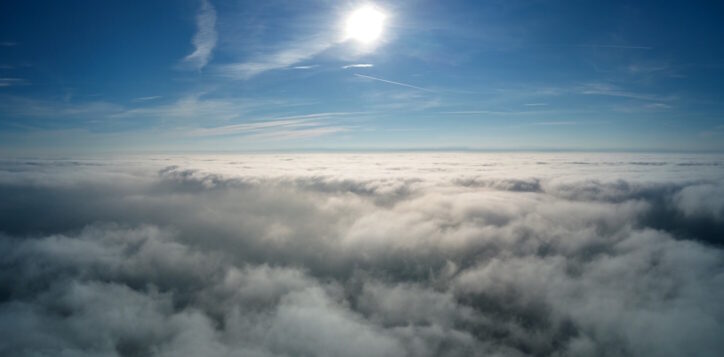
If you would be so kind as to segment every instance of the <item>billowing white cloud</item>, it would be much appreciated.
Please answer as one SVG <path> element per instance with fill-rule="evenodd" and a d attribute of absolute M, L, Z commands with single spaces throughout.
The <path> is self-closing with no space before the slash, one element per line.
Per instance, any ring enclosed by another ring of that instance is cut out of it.
<path fill-rule="evenodd" d="M 8 160 L 0 162 L 0 266 L 0 354 L 27 355 L 62 352 L 70 355 L 251 356 L 327 355 L 380 356 L 556 355 L 560 356 L 637 355 L 677 356 L 686 355 L 716 356 L 722 349 L 724 281 L 723 223 L 721 217 L 724 158 L 711 155 L 575 154 L 352 153 L 348 154 L 278 154 L 182 156 L 152 156 L 83 160 Z"/>
<path fill-rule="evenodd" d="M 709 184 L 702 184 L 687 187 L 683 189 L 675 195 L 674 199 L 679 210 L 688 217 L 697 217 L 714 219 L 720 221 L 724 221 L 724 200 L 720 199 L 724 196 L 724 186 Z"/>

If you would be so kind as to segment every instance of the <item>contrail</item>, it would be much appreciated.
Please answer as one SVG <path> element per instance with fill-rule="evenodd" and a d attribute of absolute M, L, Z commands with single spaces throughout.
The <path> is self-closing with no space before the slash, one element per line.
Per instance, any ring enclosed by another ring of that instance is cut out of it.
<path fill-rule="evenodd" d="M 387 83 L 406 87 L 423 91 L 431 92 L 435 92 L 432 90 L 428 89 L 419 87 L 412 85 L 399 82 L 392 81 L 379 78 L 360 74 L 355 73 L 354 75 L 360 77 L 370 79 Z"/>

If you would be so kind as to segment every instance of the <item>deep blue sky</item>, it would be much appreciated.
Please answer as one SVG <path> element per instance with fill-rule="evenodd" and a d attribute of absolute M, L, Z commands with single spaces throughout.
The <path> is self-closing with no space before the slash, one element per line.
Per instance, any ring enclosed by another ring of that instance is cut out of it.
<path fill-rule="evenodd" d="M 391 2 L 325 1 L 10 1 L 0 3 L 0 150 L 7 152 L 197 151 L 220 150 L 457 148 L 488 149 L 724 150 L 724 6 L 714 1 L 399 1 Z M 386 13 L 383 36 L 371 46 L 343 39 L 345 18 L 353 11 L 367 3 Z"/>

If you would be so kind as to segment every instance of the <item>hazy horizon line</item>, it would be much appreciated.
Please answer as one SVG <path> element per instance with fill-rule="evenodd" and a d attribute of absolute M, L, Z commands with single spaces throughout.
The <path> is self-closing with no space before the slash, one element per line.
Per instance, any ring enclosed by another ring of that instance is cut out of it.
<path fill-rule="evenodd" d="M 459 147 L 436 147 L 382 148 L 328 148 L 321 147 L 317 148 L 262 149 L 207 150 L 97 150 L 93 152 L 82 151 L 74 152 L 21 152 L 13 153 L 0 151 L 0 158 L 8 159 L 27 158 L 53 158 L 58 159 L 67 158 L 90 157 L 112 155 L 127 155 L 131 156 L 146 155 L 233 155 L 258 154 L 319 154 L 324 153 L 329 154 L 340 153 L 425 153 L 605 153 L 658 154 L 705 154 L 724 155 L 724 151 L 706 150 L 681 150 L 644 148 L 640 149 L 624 148 L 510 148 L 481 148 Z"/>

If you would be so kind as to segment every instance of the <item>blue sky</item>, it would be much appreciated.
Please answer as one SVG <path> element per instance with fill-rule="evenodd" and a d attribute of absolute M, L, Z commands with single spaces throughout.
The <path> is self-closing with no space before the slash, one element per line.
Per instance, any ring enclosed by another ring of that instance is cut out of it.
<path fill-rule="evenodd" d="M 222 151 L 319 149 L 410 149 L 421 148 L 724 151 L 724 6 L 712 1 L 394 1 L 110 1 L 4 1 L 0 7 L 0 150 L 12 153 L 138 151 Z M 370 5 L 384 15 L 383 33 L 376 41 L 367 44 L 345 37 L 346 19 L 357 9 Z"/>

